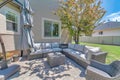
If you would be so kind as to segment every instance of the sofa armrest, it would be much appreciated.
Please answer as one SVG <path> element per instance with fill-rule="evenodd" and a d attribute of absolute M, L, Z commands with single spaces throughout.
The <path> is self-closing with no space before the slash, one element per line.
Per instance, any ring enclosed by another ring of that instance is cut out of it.
<path fill-rule="evenodd" d="M 107 54 L 107 52 L 96 52 L 98 53 L 93 53 L 92 55 L 92 59 L 100 62 L 105 63 L 106 58 Z"/>
<path fill-rule="evenodd" d="M 111 79 L 110 75 L 103 71 L 91 66 L 88 66 L 86 72 L 86 80 L 111 80 Z"/>

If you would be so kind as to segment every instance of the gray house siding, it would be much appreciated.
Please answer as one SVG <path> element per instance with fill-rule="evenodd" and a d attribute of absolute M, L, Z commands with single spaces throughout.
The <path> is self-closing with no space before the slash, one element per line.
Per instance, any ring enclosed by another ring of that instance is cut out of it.
<path fill-rule="evenodd" d="M 59 4 L 58 5 L 58 0 L 29 0 L 32 8 L 34 11 L 33 17 L 34 21 L 34 27 L 32 29 L 34 34 L 34 38 L 35 42 L 55 42 L 66 43 L 70 42 L 70 35 L 69 37 L 68 32 L 62 30 L 61 25 L 60 28 L 60 34 L 58 35 L 61 35 L 57 38 L 44 38 L 43 34 L 44 32 L 42 20 L 45 18 L 52 20 L 55 20 L 60 22 L 59 17 L 57 17 L 57 16 L 53 14 L 53 10 L 54 12 L 57 8 Z M 22 0 L 18 0 L 22 2 L 24 1 Z"/>

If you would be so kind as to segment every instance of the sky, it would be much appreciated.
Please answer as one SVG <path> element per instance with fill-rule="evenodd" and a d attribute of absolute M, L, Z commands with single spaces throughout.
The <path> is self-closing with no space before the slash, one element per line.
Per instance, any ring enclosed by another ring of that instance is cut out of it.
<path fill-rule="evenodd" d="M 103 1 L 102 6 L 106 11 L 106 13 L 103 18 L 103 21 L 105 19 L 106 20 L 110 19 L 111 20 L 116 20 L 116 19 L 120 21 L 120 0 L 101 0 Z"/>

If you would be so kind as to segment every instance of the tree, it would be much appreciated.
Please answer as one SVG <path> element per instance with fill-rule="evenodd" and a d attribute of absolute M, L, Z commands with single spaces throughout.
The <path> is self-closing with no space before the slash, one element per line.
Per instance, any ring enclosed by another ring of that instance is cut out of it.
<path fill-rule="evenodd" d="M 54 13 L 59 16 L 61 21 L 64 26 L 64 27 L 68 28 L 69 31 L 71 36 L 73 36 L 76 44 L 80 43 L 79 42 L 79 37 L 81 34 L 85 34 L 90 35 L 94 28 L 94 24 L 98 23 L 98 21 L 102 18 L 105 13 L 105 11 L 102 7 L 101 9 L 101 1 L 99 0 L 60 0 L 60 5 L 56 12 Z"/>

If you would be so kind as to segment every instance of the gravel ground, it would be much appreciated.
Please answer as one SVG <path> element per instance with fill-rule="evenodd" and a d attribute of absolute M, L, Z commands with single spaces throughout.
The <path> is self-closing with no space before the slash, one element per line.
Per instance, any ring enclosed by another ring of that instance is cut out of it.
<path fill-rule="evenodd" d="M 81 67 L 78 65 L 73 61 L 67 58 L 66 57 L 66 61 L 64 65 L 62 65 L 55 67 L 51 68 L 48 63 L 47 60 L 47 58 L 44 58 L 40 59 L 36 59 L 28 61 L 20 61 L 15 63 L 18 64 L 22 67 L 21 68 L 20 72 L 11 77 L 9 80 L 85 80 L 85 70 Z"/>

